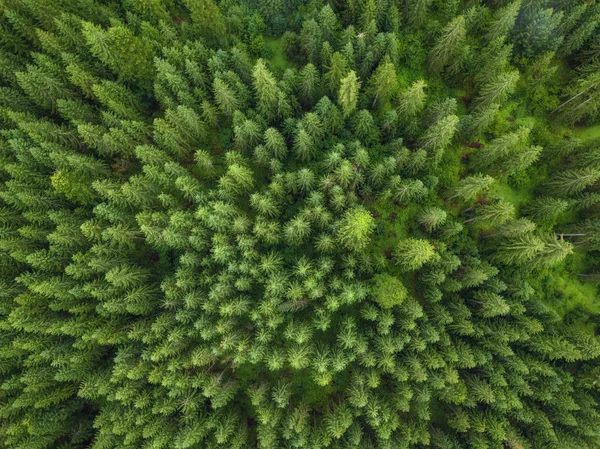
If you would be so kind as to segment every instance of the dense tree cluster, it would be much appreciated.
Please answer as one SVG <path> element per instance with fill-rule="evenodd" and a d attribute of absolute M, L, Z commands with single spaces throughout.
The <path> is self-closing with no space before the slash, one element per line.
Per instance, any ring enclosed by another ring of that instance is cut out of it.
<path fill-rule="evenodd" d="M 600 447 L 600 311 L 582 303 L 565 311 L 554 306 L 570 285 L 585 289 L 600 279 L 600 142 L 596 125 L 600 119 L 600 0 L 181 0 L 0 0 L 0 447 L 24 449 L 193 448 L 486 449 L 590 449 Z"/>

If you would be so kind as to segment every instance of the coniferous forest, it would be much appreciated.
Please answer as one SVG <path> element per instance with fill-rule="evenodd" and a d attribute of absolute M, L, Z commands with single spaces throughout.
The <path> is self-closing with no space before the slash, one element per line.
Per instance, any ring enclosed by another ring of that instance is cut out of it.
<path fill-rule="evenodd" d="M 600 156 L 600 0 L 0 0 L 0 447 L 19 449 L 426 449 L 600 449 Z"/>

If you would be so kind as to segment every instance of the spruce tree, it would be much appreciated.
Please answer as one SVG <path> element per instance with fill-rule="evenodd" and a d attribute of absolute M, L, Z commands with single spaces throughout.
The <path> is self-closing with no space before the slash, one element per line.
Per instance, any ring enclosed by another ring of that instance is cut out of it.
<path fill-rule="evenodd" d="M 349 74 L 340 81 L 340 87 L 338 95 L 338 102 L 340 105 L 345 116 L 350 115 L 356 108 L 360 86 L 360 83 L 354 71 L 350 71 Z"/>

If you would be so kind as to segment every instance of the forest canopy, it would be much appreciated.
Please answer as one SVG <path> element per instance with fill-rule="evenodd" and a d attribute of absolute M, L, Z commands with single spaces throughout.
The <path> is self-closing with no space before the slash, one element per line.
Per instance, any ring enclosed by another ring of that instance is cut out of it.
<path fill-rule="evenodd" d="M 0 447 L 19 449 L 296 449 L 600 449 L 600 38 L 600 0 L 0 0 Z"/>

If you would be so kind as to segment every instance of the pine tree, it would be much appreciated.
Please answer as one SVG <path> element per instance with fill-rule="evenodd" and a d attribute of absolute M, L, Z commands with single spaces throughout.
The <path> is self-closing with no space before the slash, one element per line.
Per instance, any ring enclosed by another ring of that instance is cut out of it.
<path fill-rule="evenodd" d="M 502 225 L 513 218 L 515 214 L 515 208 L 511 203 L 504 201 L 500 201 L 492 204 L 485 205 L 477 209 L 476 216 L 473 218 L 465 220 L 465 223 L 475 221 L 483 223 L 488 226 L 496 227 L 497 226 Z"/>
<path fill-rule="evenodd" d="M 543 239 L 544 246 L 537 258 L 535 260 L 535 264 L 541 266 L 550 266 L 560 262 L 573 252 L 574 247 L 572 243 L 565 241 L 560 235 L 557 239 L 554 235 L 550 235 Z"/>
<path fill-rule="evenodd" d="M 342 79 L 344 78 L 347 72 L 347 63 L 345 58 L 338 52 L 334 52 L 331 57 L 327 70 L 324 75 L 324 79 L 330 93 L 337 93 L 340 88 Z"/>
<path fill-rule="evenodd" d="M 511 132 L 497 138 L 492 141 L 482 150 L 473 155 L 472 160 L 474 167 L 479 170 L 487 168 L 493 165 L 499 160 L 505 159 L 509 155 L 518 151 L 522 147 L 523 147 L 530 135 L 530 129 L 525 127 L 520 127 L 517 131 Z"/>
<path fill-rule="evenodd" d="M 431 50 L 429 56 L 429 66 L 433 73 L 439 73 L 450 63 L 452 58 L 456 57 L 461 50 L 466 38 L 466 32 L 465 19 L 462 15 L 456 17 L 452 20 L 442 29 L 441 34 L 433 48 Z"/>
<path fill-rule="evenodd" d="M 418 27 L 423 26 L 427 17 L 428 10 L 432 3 L 432 0 L 407 0 L 407 16 L 411 24 L 412 24 Z"/>
<path fill-rule="evenodd" d="M 434 248 L 429 241 L 420 239 L 414 239 L 410 238 L 399 243 L 396 249 L 395 254 L 396 263 L 401 266 L 402 269 L 408 271 L 414 271 L 419 269 L 427 262 L 432 260 L 436 254 Z"/>
<path fill-rule="evenodd" d="M 570 203 L 563 199 L 548 197 L 541 197 L 533 200 L 523 211 L 526 215 L 530 216 L 533 220 L 538 221 L 554 220 L 565 212 L 566 212 L 570 205 Z"/>
<path fill-rule="evenodd" d="M 455 115 L 449 115 L 449 116 L 442 118 L 426 130 L 420 141 L 422 148 L 431 153 L 433 153 L 434 158 L 438 163 L 441 159 L 441 156 L 452 140 L 459 124 L 459 118 Z"/>
<path fill-rule="evenodd" d="M 461 135 L 467 137 L 471 138 L 478 135 L 481 135 L 488 131 L 499 111 L 500 105 L 498 104 L 490 104 L 490 105 L 480 108 L 470 116 L 468 116 L 468 121 L 463 122 L 461 131 Z"/>
<path fill-rule="evenodd" d="M 190 15 L 194 26 L 203 37 L 210 41 L 219 41 L 221 37 L 225 35 L 225 26 L 218 6 L 211 0 L 185 0 L 184 3 L 186 7 L 190 10 Z"/>
<path fill-rule="evenodd" d="M 7 448 L 88 447 L 319 448 L 500 447 L 597 448 L 599 343 L 593 328 L 593 291 L 575 298 L 584 306 L 559 316 L 539 301 L 571 294 L 578 280 L 594 281 L 600 241 L 596 168 L 600 167 L 594 130 L 554 126 L 553 119 L 590 127 L 598 117 L 598 1 L 499 0 L 465 5 L 459 0 L 338 0 L 316 7 L 315 2 L 174 0 L 56 2 L 51 0 L 5 0 L 0 8 L 0 271 L 0 441 Z M 489 193 L 493 179 L 478 170 L 499 178 L 496 192 L 520 201 L 502 200 Z M 429 55 L 431 71 L 453 79 L 422 78 Z M 444 191 L 471 204 L 453 204 L 439 197 Z M 456 134 L 470 149 L 449 151 Z M 547 231 L 557 220 L 565 234 Z M 405 26 L 399 31 L 401 2 Z M 526 218 L 514 218 L 517 205 Z"/>
<path fill-rule="evenodd" d="M 338 233 L 338 238 L 341 244 L 351 250 L 360 251 L 366 248 L 369 243 L 371 235 L 375 228 L 375 221 L 369 212 L 361 209 L 353 209 L 346 212 L 342 220 Z"/>
<path fill-rule="evenodd" d="M 564 171 L 549 178 L 545 183 L 545 187 L 549 194 L 559 196 L 557 197 L 568 196 L 581 192 L 589 186 L 596 183 L 600 176 L 600 172 L 596 169 L 591 167 L 580 169 L 573 169 Z"/>
<path fill-rule="evenodd" d="M 487 291 L 476 291 L 474 294 L 474 300 L 481 308 L 481 316 L 488 318 L 508 314 L 510 310 L 510 306 L 503 297 L 495 293 Z"/>
<path fill-rule="evenodd" d="M 530 233 L 525 233 L 513 238 L 507 240 L 499 245 L 496 255 L 496 259 L 500 262 L 507 264 L 511 264 L 522 265 L 529 262 L 540 255 L 544 250 L 545 246 L 544 241 L 535 235 Z"/>
<path fill-rule="evenodd" d="M 514 27 L 517 16 L 521 7 L 521 0 L 516 0 L 496 11 L 494 15 L 493 21 L 490 26 L 486 38 L 487 40 L 492 41 L 501 37 L 505 37 L 511 30 Z"/>
<path fill-rule="evenodd" d="M 320 88 L 320 79 L 319 74 L 315 66 L 309 63 L 300 72 L 300 89 L 301 97 L 306 105 L 312 106 L 317 98 Z"/>
<path fill-rule="evenodd" d="M 385 309 L 388 309 L 402 304 L 408 295 L 408 293 L 401 281 L 396 278 L 389 275 L 379 274 L 374 277 L 373 294 L 373 298 L 375 302 Z"/>
<path fill-rule="evenodd" d="M 273 76 L 267 68 L 263 59 L 258 59 L 252 72 L 253 80 L 253 85 L 256 97 L 257 104 L 260 111 L 266 118 L 271 119 L 281 114 L 280 95 L 281 93 Z"/>
<path fill-rule="evenodd" d="M 237 97 L 236 92 L 232 89 L 222 80 L 218 78 L 215 78 L 213 84 L 213 91 L 216 103 L 223 114 L 231 117 L 235 111 L 238 110 L 241 104 Z"/>
<path fill-rule="evenodd" d="M 464 200 L 468 201 L 473 199 L 480 193 L 490 188 L 494 180 L 492 177 L 479 174 L 461 179 L 454 188 L 455 194 L 447 199 L 449 200 L 457 197 L 461 197 Z"/>
<path fill-rule="evenodd" d="M 501 174 L 508 176 L 516 174 L 525 170 L 539 159 L 540 154 L 542 154 L 543 148 L 540 146 L 532 145 L 510 156 L 503 164 L 501 168 L 497 171 Z"/>
<path fill-rule="evenodd" d="M 436 207 L 430 207 L 423 210 L 419 216 L 418 220 L 420 224 L 424 227 L 427 232 L 431 232 L 437 228 L 445 222 L 447 217 L 447 213 L 443 209 Z"/>
<path fill-rule="evenodd" d="M 390 62 L 388 58 L 384 58 L 379 65 L 369 80 L 367 90 L 374 96 L 373 105 L 377 103 L 385 105 L 396 92 L 397 88 L 397 77 L 394 64 Z"/>
<path fill-rule="evenodd" d="M 490 81 L 481 87 L 479 95 L 476 100 L 476 106 L 475 110 L 488 106 L 495 103 L 504 103 L 514 91 L 520 76 L 519 72 L 515 70 L 512 71 L 506 72 L 493 76 Z"/>
<path fill-rule="evenodd" d="M 338 96 L 338 102 L 342 108 L 344 116 L 349 116 L 356 108 L 360 86 L 360 83 L 354 71 L 350 71 L 348 75 L 341 80 Z"/>
<path fill-rule="evenodd" d="M 408 88 L 401 91 L 399 95 L 399 103 L 398 110 L 401 115 L 406 114 L 410 116 L 414 116 L 421 112 L 424 106 L 426 95 L 424 90 L 427 85 L 424 80 L 417 80 Z"/>
<path fill-rule="evenodd" d="M 94 55 L 121 77 L 126 80 L 139 79 L 147 79 L 152 75 L 153 67 L 152 61 L 153 51 L 150 45 L 127 28 L 123 26 L 113 26 L 106 31 L 90 22 L 83 22 L 82 27 L 82 32 L 87 44 Z"/>
<path fill-rule="evenodd" d="M 600 75 L 596 70 L 588 75 L 581 76 L 577 81 L 576 85 L 569 89 L 569 98 L 552 111 L 554 113 L 560 111 L 560 115 L 564 121 L 570 124 L 576 123 L 586 118 L 594 119 L 600 110 Z"/>

